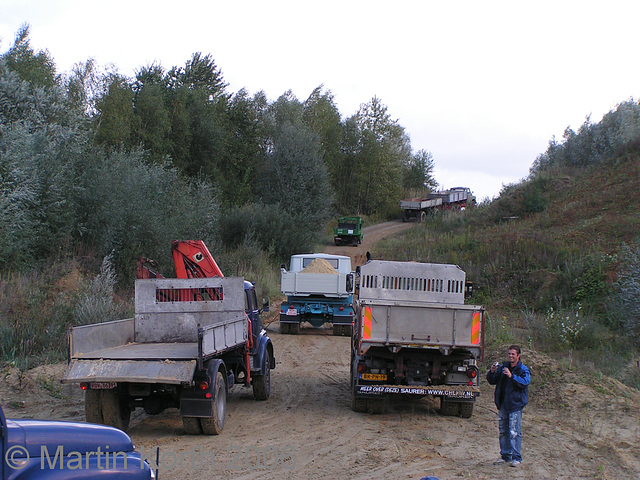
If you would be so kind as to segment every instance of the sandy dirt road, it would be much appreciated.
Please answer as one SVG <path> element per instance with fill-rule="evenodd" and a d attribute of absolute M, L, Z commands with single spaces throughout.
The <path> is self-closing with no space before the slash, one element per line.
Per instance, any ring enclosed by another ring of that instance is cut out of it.
<path fill-rule="evenodd" d="M 349 337 L 333 337 L 331 328 L 303 328 L 300 335 L 280 335 L 278 322 L 274 321 L 267 328 L 276 352 L 276 368 L 272 374 L 272 396 L 267 402 L 254 401 L 250 388 L 236 387 L 229 393 L 225 429 L 220 436 L 191 436 L 184 433 L 178 410 L 168 410 L 153 418 L 136 410 L 129 432 L 139 450 L 149 459 L 158 459 L 159 479 L 335 479 L 348 478 L 381 480 L 400 479 L 419 479 L 427 475 L 442 479 L 640 479 L 640 394 L 612 380 L 599 378 L 591 383 L 584 381 L 585 374 L 564 371 L 548 358 L 535 352 L 524 352 L 523 360 L 531 368 L 534 380 L 530 390 L 530 403 L 525 410 L 523 421 L 523 464 L 517 469 L 491 464 L 498 456 L 497 415 L 492 398 L 492 388 L 483 379 L 472 419 L 439 416 L 438 402 L 427 398 L 403 401 L 388 405 L 384 413 L 375 415 L 353 413 L 350 408 Z M 0 387 L 0 398 L 8 417 L 46 418 L 84 421 L 83 395 L 76 387 L 58 386 L 65 364 L 37 368 L 20 377 L 15 369 L 5 369 Z M 483 367 L 503 357 L 497 352 L 487 352 Z M 340 247 L 359 255 L 367 246 L 366 240 L 360 247 Z"/>

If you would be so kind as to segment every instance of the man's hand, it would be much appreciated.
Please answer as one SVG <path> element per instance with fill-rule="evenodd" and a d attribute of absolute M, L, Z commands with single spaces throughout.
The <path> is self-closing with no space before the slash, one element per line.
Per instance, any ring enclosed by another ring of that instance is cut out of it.
<path fill-rule="evenodd" d="M 509 368 L 503 368 L 503 374 L 507 376 L 508 378 L 512 378 L 513 376 Z"/>

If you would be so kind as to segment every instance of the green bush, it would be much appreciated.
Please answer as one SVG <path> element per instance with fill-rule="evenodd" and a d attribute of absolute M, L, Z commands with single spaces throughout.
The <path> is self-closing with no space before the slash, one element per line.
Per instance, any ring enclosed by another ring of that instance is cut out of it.
<path fill-rule="evenodd" d="M 272 256 L 279 262 L 286 261 L 293 254 L 302 253 L 310 251 L 314 245 L 317 232 L 306 229 L 299 219 L 274 205 L 253 204 L 241 207 L 236 207 L 230 210 L 223 215 L 220 222 L 220 237 L 225 247 L 232 249 L 242 246 L 257 246 Z"/>
<path fill-rule="evenodd" d="M 120 279 L 132 279 L 137 258 L 142 256 L 156 260 L 162 272 L 172 271 L 170 245 L 173 240 L 203 239 L 211 249 L 218 241 L 216 226 L 220 209 L 214 186 L 203 180 L 188 180 L 180 176 L 177 170 L 168 166 L 145 163 L 146 154 L 141 151 L 127 152 L 119 151 L 106 155 L 96 155 L 86 167 L 81 186 L 82 194 L 78 201 L 83 225 L 82 241 L 96 246 L 100 256 L 112 255 L 116 271 Z"/>

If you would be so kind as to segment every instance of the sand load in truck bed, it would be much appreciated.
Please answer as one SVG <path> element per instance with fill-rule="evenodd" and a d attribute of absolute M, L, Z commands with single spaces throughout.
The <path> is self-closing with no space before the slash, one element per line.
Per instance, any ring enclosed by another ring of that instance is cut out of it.
<path fill-rule="evenodd" d="M 338 275 L 338 273 L 331 265 L 327 260 L 320 258 L 316 258 L 300 272 L 302 273 L 312 273 L 329 274 L 333 274 Z"/>

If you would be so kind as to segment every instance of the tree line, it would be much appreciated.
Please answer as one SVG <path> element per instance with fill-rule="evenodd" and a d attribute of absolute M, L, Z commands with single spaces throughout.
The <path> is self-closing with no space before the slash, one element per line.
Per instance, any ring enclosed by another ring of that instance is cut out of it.
<path fill-rule="evenodd" d="M 428 151 L 412 151 L 409 136 L 377 96 L 362 104 L 355 114 L 343 118 L 330 91 L 321 84 L 302 102 L 289 90 L 272 102 L 264 92 L 228 91 L 222 72 L 210 54 L 194 53 L 185 64 L 167 69 L 157 63 L 139 68 L 132 79 L 110 69 L 101 69 L 92 59 L 76 64 L 69 73 L 57 74 L 55 63 L 47 51 L 36 51 L 30 46 L 29 25 L 22 26 L 8 50 L 0 55 L 0 270 L 31 267 L 63 250 L 82 245 L 97 249 L 101 256 L 112 255 L 117 265 L 124 266 L 141 253 L 162 257 L 170 239 L 192 237 L 231 247 L 249 242 L 279 259 L 309 249 L 328 220 L 337 214 L 386 215 L 396 209 L 398 199 L 408 192 L 426 192 L 435 187 L 433 157 Z"/>

